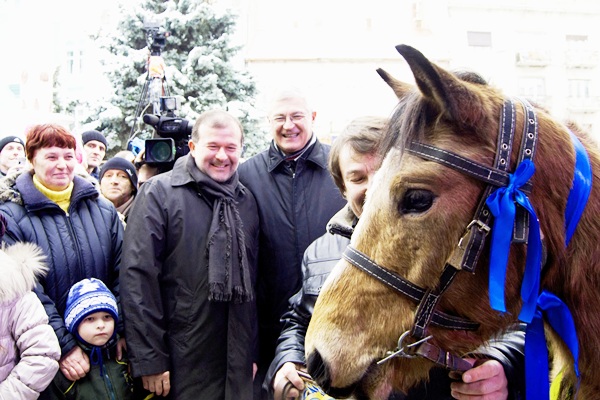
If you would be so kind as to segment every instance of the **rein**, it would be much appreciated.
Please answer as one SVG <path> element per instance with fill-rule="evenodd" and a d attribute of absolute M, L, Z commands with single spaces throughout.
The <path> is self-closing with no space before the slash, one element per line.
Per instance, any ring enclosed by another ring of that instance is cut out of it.
<path fill-rule="evenodd" d="M 528 243 L 527 256 L 524 276 L 521 289 L 523 304 L 519 317 L 521 321 L 529 323 L 526 341 L 527 378 L 536 376 L 535 383 L 548 379 L 535 373 L 539 366 L 532 363 L 544 355 L 540 347 L 546 351 L 545 368 L 547 372 L 547 353 L 541 316 L 543 312 L 551 324 L 568 346 L 575 359 L 575 373 L 579 376 L 577 366 L 578 350 L 574 326 L 569 310 L 559 298 L 545 291 L 540 294 L 540 279 L 542 246 L 538 219 L 527 197 L 531 190 L 530 179 L 535 170 L 533 162 L 538 136 L 537 116 L 532 106 L 524 100 L 520 100 L 525 116 L 524 128 L 515 173 L 507 173 L 514 138 L 516 115 L 513 100 L 505 100 L 500 118 L 500 126 L 494 163 L 491 168 L 451 152 L 424 143 L 412 142 L 407 146 L 407 151 L 422 158 L 445 165 L 487 183 L 472 221 L 468 225 L 446 263 L 436 286 L 431 289 L 424 289 L 377 264 L 366 255 L 349 245 L 343 255 L 347 261 L 418 304 L 412 329 L 401 335 L 396 349 L 377 363 L 382 364 L 392 358 L 421 356 L 447 368 L 463 372 L 472 367 L 460 357 L 447 353 L 429 342 L 432 337 L 427 335 L 429 323 L 448 329 L 464 329 L 457 326 L 462 325 L 477 329 L 477 324 L 459 317 L 448 316 L 435 308 L 458 272 L 463 270 L 474 273 L 489 233 L 493 231 L 490 261 L 490 305 L 495 310 L 506 312 L 504 301 L 504 288 L 507 262 L 511 243 Z M 586 151 L 577 138 L 571 132 L 571 138 L 576 151 L 576 165 L 573 184 L 567 204 L 566 217 L 567 245 L 585 206 L 591 187 L 591 169 Z M 544 389 L 532 389 L 528 386 L 528 397 L 542 393 Z M 417 340 L 405 346 L 404 340 L 409 336 Z M 446 323 L 446 318 L 450 318 L 454 322 Z"/>

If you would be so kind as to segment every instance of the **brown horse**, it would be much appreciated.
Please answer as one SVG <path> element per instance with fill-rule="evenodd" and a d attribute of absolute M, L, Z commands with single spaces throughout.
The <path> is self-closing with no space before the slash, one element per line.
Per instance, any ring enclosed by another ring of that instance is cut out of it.
<path fill-rule="evenodd" d="M 436 292 L 445 265 L 453 264 L 457 245 L 478 211 L 489 182 L 408 150 L 416 143 L 454 154 L 495 171 L 505 163 L 507 173 L 514 173 L 520 162 L 519 145 L 526 138 L 522 128 L 532 121 L 525 106 L 515 106 L 514 149 L 504 162 L 497 157 L 498 140 L 506 97 L 500 91 L 476 79 L 462 79 L 432 63 L 414 48 L 401 45 L 396 48 L 408 63 L 415 77 L 416 86 L 399 82 L 384 72 L 380 73 L 400 99 L 387 133 L 387 155 L 367 198 L 364 211 L 353 236 L 351 246 L 380 266 L 423 290 Z M 600 287 L 600 155 L 595 143 L 579 131 L 576 135 L 587 151 L 592 172 L 591 193 L 572 238 L 566 247 L 565 212 L 574 179 L 576 154 L 569 128 L 538 107 L 535 111 L 537 136 L 533 158 L 535 172 L 529 182 L 527 196 L 539 220 L 543 253 L 543 267 L 540 278 L 540 290 L 548 290 L 564 302 L 572 314 L 579 344 L 579 399 L 594 399 L 600 392 Z M 380 365 L 376 363 L 397 346 L 400 335 L 408 331 L 413 337 L 417 302 L 393 289 L 346 260 L 341 260 L 321 290 L 306 338 L 306 352 L 310 374 L 332 393 L 359 393 L 358 397 L 383 398 L 391 387 L 404 391 L 426 378 L 434 363 L 423 357 L 395 357 Z M 422 335 L 407 339 L 407 343 L 431 335 L 427 342 L 455 355 L 467 354 L 516 322 L 523 304 L 520 291 L 524 278 L 527 243 L 510 243 L 504 290 L 506 313 L 490 308 L 490 242 L 488 238 L 472 273 L 458 269 L 452 281 L 434 304 L 437 315 L 451 315 L 477 324 L 472 330 L 450 329 L 427 323 Z M 562 387 L 575 387 L 574 358 L 555 330 L 547 328 L 546 337 L 550 343 L 554 362 L 553 371 L 566 366 Z M 492 224 L 478 228 L 487 233 Z"/>

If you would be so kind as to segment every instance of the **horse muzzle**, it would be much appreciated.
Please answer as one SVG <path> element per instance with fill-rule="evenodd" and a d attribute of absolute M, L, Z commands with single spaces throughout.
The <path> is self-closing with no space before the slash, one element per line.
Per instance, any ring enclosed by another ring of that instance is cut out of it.
<path fill-rule="evenodd" d="M 328 395 L 338 399 L 352 398 L 358 400 L 365 400 L 374 398 L 372 393 L 373 389 L 369 383 L 373 383 L 373 378 L 379 376 L 378 372 L 380 369 L 375 361 L 369 366 L 362 377 L 355 382 L 343 387 L 337 387 L 332 384 L 331 369 L 323 359 L 319 351 L 315 349 L 313 352 L 308 355 L 307 362 L 307 368 L 309 373 L 314 380 Z"/>

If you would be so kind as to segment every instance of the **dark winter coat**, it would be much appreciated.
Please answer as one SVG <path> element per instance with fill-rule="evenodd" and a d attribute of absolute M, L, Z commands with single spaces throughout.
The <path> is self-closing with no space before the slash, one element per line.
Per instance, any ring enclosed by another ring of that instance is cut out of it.
<path fill-rule="evenodd" d="M 67 330 L 64 324 L 64 314 L 68 292 L 72 285 L 83 279 L 94 277 L 103 281 L 119 300 L 118 272 L 120 267 L 123 232 L 123 227 L 116 210 L 111 202 L 101 196 L 95 186 L 83 177 L 75 176 L 70 206 L 67 214 L 54 202 L 49 199 L 34 186 L 31 171 L 26 171 L 16 177 L 10 176 L 0 180 L 0 212 L 5 215 L 8 223 L 3 241 L 9 244 L 17 242 L 30 242 L 38 244 L 46 255 L 49 268 L 47 276 L 40 279 L 40 283 L 34 290 L 44 305 L 50 324 L 58 337 L 63 355 L 67 354 L 76 344 L 76 339 Z M 118 333 L 122 331 L 121 323 L 117 328 Z"/>
<path fill-rule="evenodd" d="M 125 356 L 121 361 L 116 359 L 116 341 L 112 346 L 102 351 L 103 363 L 102 372 L 99 364 L 92 364 L 89 371 L 85 377 L 74 382 L 69 380 L 59 371 L 55 377 L 49 389 L 52 399 L 61 400 L 97 400 L 101 399 L 112 400 L 131 400 L 143 398 L 141 394 L 137 396 L 134 395 L 134 388 L 133 381 L 129 373 L 127 360 Z M 82 346 L 84 352 L 90 356 L 90 349 Z"/>
<path fill-rule="evenodd" d="M 304 342 L 306 331 L 310 322 L 317 298 L 323 284 L 331 271 L 341 257 L 342 253 L 350 242 L 350 239 L 356 220 L 349 207 L 337 213 L 328 225 L 328 232 L 316 240 L 307 248 L 302 262 L 303 286 L 289 301 L 289 309 L 283 317 L 284 327 L 279 338 L 275 357 L 269 368 L 263 387 L 273 394 L 272 383 L 277 372 L 287 361 L 306 366 Z M 476 353 L 486 358 L 498 360 L 503 366 L 509 385 L 509 399 L 522 399 L 524 395 L 524 331 L 518 329 L 507 332 Z M 451 400 L 450 389 L 451 380 L 448 376 L 448 371 L 443 368 L 433 368 L 430 373 L 430 383 L 418 385 L 406 395 L 395 393 L 390 398 L 396 400 Z"/>
<path fill-rule="evenodd" d="M 246 399 L 252 397 L 252 367 L 256 336 L 256 306 L 254 301 L 240 304 L 208 301 L 207 238 L 212 216 L 212 205 L 199 192 L 195 181 L 184 165 L 190 156 L 185 156 L 176 161 L 172 171 L 155 176 L 141 187 L 129 216 L 125 233 L 123 266 L 121 272 L 121 291 L 128 348 L 134 376 L 150 375 L 170 371 L 171 399 Z M 239 214 L 242 220 L 253 287 L 255 282 L 259 224 L 256 203 L 251 192 L 239 183 L 236 191 Z"/>
<path fill-rule="evenodd" d="M 301 263 L 304 252 L 310 243 L 325 233 L 325 227 L 330 218 L 346 204 L 327 169 L 327 159 L 330 147 L 317 141 L 296 161 L 295 172 L 290 169 L 283 156 L 272 142 L 269 149 L 253 157 L 241 164 L 239 170 L 241 182 L 250 189 L 256 198 L 259 208 L 261 228 L 260 232 L 259 271 L 257 286 L 261 362 L 265 364 L 264 369 L 271 361 L 282 326 L 280 319 L 283 313 L 287 310 L 289 298 L 301 288 Z"/>

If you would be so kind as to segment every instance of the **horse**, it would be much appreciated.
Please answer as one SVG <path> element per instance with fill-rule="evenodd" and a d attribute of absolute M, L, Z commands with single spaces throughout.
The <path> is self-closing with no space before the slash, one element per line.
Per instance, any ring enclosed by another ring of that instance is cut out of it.
<path fill-rule="evenodd" d="M 427 380 L 429 370 L 437 363 L 461 371 L 461 358 L 521 321 L 533 323 L 538 316 L 543 316 L 552 360 L 552 376 L 562 369 L 561 397 L 574 388 L 579 399 L 593 399 L 600 391 L 600 318 L 596 311 L 600 306 L 600 154 L 594 141 L 574 125 L 556 120 L 548 111 L 523 99 L 507 97 L 501 90 L 479 79 L 464 78 L 439 66 L 408 45 L 395 47 L 408 63 L 417 84 L 401 82 L 382 70 L 377 71 L 400 99 L 391 119 L 383 146 L 386 156 L 367 195 L 363 212 L 348 249 L 321 289 L 307 333 L 305 347 L 308 371 L 323 388 L 334 397 L 385 398 L 391 388 L 405 392 L 420 381 Z M 497 189 L 510 190 L 523 204 L 515 206 L 514 217 L 502 230 L 496 226 L 504 219 L 504 212 L 494 215 L 489 199 Z M 572 327 L 566 335 L 555 324 L 548 324 L 549 311 L 539 310 L 542 294 L 549 294 L 568 310 Z M 588 160 L 586 178 L 576 182 L 581 158 Z M 583 185 L 584 196 L 573 195 Z M 543 351 L 547 351 L 541 321 Z M 429 348 L 417 351 L 424 344 Z"/>

